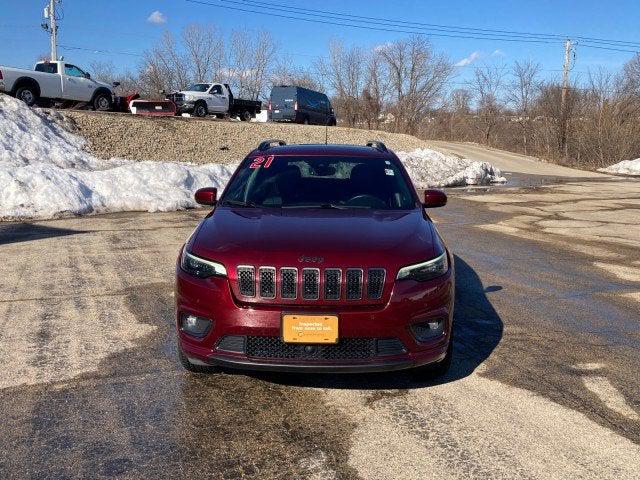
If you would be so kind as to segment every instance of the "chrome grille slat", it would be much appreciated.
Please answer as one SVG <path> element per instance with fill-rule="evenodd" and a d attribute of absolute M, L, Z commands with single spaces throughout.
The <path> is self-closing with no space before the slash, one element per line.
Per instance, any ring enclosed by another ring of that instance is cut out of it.
<path fill-rule="evenodd" d="M 342 273 L 339 268 L 328 268 L 324 270 L 324 300 L 339 300 L 341 297 L 341 283 Z"/>
<path fill-rule="evenodd" d="M 306 300 L 318 300 L 319 298 L 320 271 L 318 268 L 302 268 L 302 298 Z"/>
<path fill-rule="evenodd" d="M 242 265 L 237 267 L 238 281 L 239 290 L 241 294 L 246 297 L 254 297 L 256 292 L 255 291 L 255 268 L 251 266 Z"/>
<path fill-rule="evenodd" d="M 363 270 L 356 268 L 350 268 L 346 270 L 346 300 L 360 300 L 362 296 Z"/>
<path fill-rule="evenodd" d="M 298 272 L 297 268 L 289 267 L 284 267 L 280 269 L 280 292 L 281 298 L 286 299 L 296 299 L 297 297 Z"/>
<path fill-rule="evenodd" d="M 273 267 L 265 267 L 263 266 L 259 268 L 259 291 L 260 297 L 267 299 L 274 299 L 276 296 L 276 269 Z"/>
<path fill-rule="evenodd" d="M 371 299 L 381 299 L 384 288 L 384 285 L 386 273 L 385 269 L 379 268 L 369 268 L 367 276 L 367 297 Z"/>

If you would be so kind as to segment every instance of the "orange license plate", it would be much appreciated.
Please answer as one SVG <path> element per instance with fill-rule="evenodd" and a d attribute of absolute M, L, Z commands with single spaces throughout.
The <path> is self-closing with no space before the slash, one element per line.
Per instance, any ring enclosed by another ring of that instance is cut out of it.
<path fill-rule="evenodd" d="M 283 341 L 287 343 L 327 344 L 335 344 L 338 340 L 338 316 L 332 315 L 307 315 L 285 314 L 282 317 L 282 335 Z"/>

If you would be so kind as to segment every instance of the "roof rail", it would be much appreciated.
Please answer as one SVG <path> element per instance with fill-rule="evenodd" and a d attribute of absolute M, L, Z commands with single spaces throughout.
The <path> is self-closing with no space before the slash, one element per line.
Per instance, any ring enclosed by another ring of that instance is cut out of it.
<path fill-rule="evenodd" d="M 282 146 L 286 145 L 286 142 L 282 140 L 274 139 L 270 139 L 264 141 L 259 144 L 258 149 L 260 151 L 264 151 L 269 149 L 274 145 Z"/>
<path fill-rule="evenodd" d="M 374 148 L 382 152 L 387 152 L 388 150 L 384 143 L 380 141 L 374 140 L 371 140 L 367 141 L 366 146 Z"/>

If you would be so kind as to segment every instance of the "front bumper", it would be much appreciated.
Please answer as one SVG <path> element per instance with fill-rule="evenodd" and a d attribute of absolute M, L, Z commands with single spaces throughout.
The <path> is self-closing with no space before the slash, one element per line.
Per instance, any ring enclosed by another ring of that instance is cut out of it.
<path fill-rule="evenodd" d="M 177 101 L 179 102 L 175 102 L 176 106 L 176 110 L 178 114 L 185 113 L 192 113 L 194 109 L 195 103 L 196 102 L 190 101 Z"/>
<path fill-rule="evenodd" d="M 194 364 L 219 366 L 244 370 L 252 370 L 317 373 L 321 372 L 344 373 L 393 371 L 420 366 L 440 361 L 445 357 L 450 342 L 454 299 L 453 264 L 450 271 L 440 278 L 427 282 L 397 281 L 387 302 L 376 307 L 334 306 L 323 304 L 317 306 L 283 307 L 277 304 L 243 304 L 234 298 L 227 278 L 197 279 L 176 268 L 176 323 L 179 345 L 186 357 Z M 282 311 L 313 314 L 319 311 L 335 313 L 339 318 L 340 342 L 359 341 L 372 341 L 374 346 L 370 354 L 364 355 L 360 352 L 351 359 L 348 354 L 340 356 L 329 348 L 330 355 L 291 355 L 291 344 L 285 344 L 280 340 Z M 409 326 L 439 317 L 444 320 L 443 334 L 426 342 L 417 342 Z M 194 337 L 181 330 L 180 323 L 183 314 L 193 314 L 213 320 L 213 326 L 203 338 Z M 254 354 L 257 350 L 249 348 L 249 340 L 264 339 L 282 348 L 268 354 Z M 232 352 L 221 347 L 222 339 L 229 336 L 244 338 L 245 347 Z M 380 349 L 377 342 L 390 339 L 397 340 L 402 348 L 393 351 Z M 283 351 L 287 354 L 279 358 L 279 351 Z"/>

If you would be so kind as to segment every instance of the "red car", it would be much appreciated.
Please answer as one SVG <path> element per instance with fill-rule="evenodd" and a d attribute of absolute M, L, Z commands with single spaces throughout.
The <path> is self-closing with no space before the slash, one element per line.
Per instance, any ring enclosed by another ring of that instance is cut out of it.
<path fill-rule="evenodd" d="M 446 373 L 451 363 L 454 292 L 453 258 L 424 209 L 446 205 L 446 195 L 440 190 L 427 190 L 421 201 L 398 157 L 379 142 L 370 142 L 365 146 L 343 145 L 287 145 L 281 141 L 266 141 L 248 155 L 234 173 L 219 201 L 214 187 L 195 192 L 199 204 L 215 206 L 188 239 L 179 255 L 176 271 L 176 316 L 180 361 L 190 371 L 209 371 L 221 367 L 256 370 L 323 372 L 371 372 L 415 368 L 432 376 Z"/>

